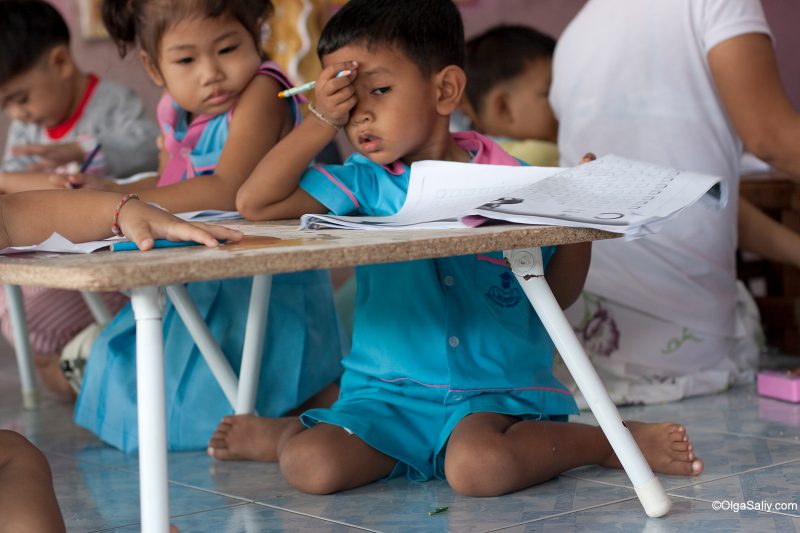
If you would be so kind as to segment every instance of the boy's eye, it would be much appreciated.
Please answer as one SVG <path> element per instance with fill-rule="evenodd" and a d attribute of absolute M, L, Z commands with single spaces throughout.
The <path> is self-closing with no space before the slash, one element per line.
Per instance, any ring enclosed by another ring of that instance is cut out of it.
<path fill-rule="evenodd" d="M 371 90 L 371 94 L 379 95 L 383 95 L 386 94 L 391 91 L 391 87 L 381 87 Z"/>
<path fill-rule="evenodd" d="M 2 102 L 2 109 L 6 109 L 10 106 L 22 106 L 27 104 L 29 100 L 28 93 L 23 95 L 17 96 Z"/>
<path fill-rule="evenodd" d="M 230 53 L 234 51 L 238 48 L 238 45 L 231 45 L 233 46 L 228 46 L 220 50 L 219 54 L 226 54 Z"/>
<path fill-rule="evenodd" d="M 183 65 L 187 65 L 192 63 L 194 59 L 191 57 L 184 57 L 174 61 L 178 64 Z"/>

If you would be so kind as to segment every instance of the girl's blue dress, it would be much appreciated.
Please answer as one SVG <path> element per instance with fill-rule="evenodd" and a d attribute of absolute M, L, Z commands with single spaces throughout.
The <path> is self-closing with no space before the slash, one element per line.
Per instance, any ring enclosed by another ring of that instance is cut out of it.
<path fill-rule="evenodd" d="M 256 407 L 259 416 L 279 417 L 300 404 L 340 377 L 342 349 L 328 271 L 274 275 Z M 132 308 L 128 304 L 103 331 L 93 346 L 74 413 L 75 422 L 93 432 L 106 442 L 126 452 L 138 450 L 136 379 L 136 328 Z M 168 300 L 163 317 L 168 446 L 171 451 L 204 449 L 222 417 L 233 413 L 233 409 L 217 383 L 174 307 Z M 225 280 L 187 284 L 187 290 L 236 373 L 240 367 L 252 278 Z M 229 118 L 227 114 L 204 118 L 204 127 L 189 156 L 194 170 L 190 175 L 213 171 L 213 153 L 218 157 L 227 137 Z M 165 135 L 172 135 L 180 141 L 190 125 L 186 124 L 186 113 L 168 100 L 159 105 L 160 111 L 168 104 L 174 107 L 175 124 L 162 124 Z M 289 86 L 272 68 L 258 71 L 274 77 Z"/>

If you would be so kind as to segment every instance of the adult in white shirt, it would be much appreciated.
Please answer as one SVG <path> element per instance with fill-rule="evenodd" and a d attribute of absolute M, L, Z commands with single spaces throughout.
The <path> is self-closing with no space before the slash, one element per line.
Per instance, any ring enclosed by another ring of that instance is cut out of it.
<path fill-rule="evenodd" d="M 708 201 L 696 204 L 663 228 L 659 234 L 632 242 L 617 240 L 594 243 L 592 263 L 582 299 L 567 312 L 616 403 L 652 403 L 712 392 L 753 379 L 758 350 L 753 334 L 759 317 L 749 296 L 737 286 L 735 264 L 739 163 L 744 145 L 757 156 L 776 167 L 800 176 L 800 116 L 792 107 L 781 84 L 769 30 L 759 0 L 590 0 L 561 36 L 554 56 L 551 104 L 560 123 L 558 143 L 564 166 L 574 165 L 588 149 L 599 156 L 608 153 L 723 177 L 728 186 L 728 203 L 714 206 Z M 757 252 L 760 238 L 747 226 L 740 237 Z"/>

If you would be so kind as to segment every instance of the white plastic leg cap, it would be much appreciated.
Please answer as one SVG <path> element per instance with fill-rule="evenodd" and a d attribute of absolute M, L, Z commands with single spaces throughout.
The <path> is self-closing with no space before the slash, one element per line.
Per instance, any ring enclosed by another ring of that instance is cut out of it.
<path fill-rule="evenodd" d="M 34 410 L 38 409 L 39 405 L 39 396 L 38 391 L 34 390 L 35 391 L 27 391 L 23 392 L 23 405 L 24 409 L 29 410 Z"/>
<path fill-rule="evenodd" d="M 662 486 L 658 478 L 654 477 L 651 480 L 644 484 L 634 488 L 637 495 L 647 515 L 652 518 L 664 517 L 669 511 L 671 507 L 671 501 Z"/>

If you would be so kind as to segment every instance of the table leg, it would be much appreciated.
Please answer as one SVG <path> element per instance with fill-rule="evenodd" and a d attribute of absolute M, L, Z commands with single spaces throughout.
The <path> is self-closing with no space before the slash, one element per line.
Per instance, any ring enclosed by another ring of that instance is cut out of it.
<path fill-rule="evenodd" d="M 166 287 L 166 291 L 180 317 L 183 321 L 214 376 L 231 405 L 235 409 L 239 387 L 237 378 L 234 372 L 216 340 L 198 311 L 185 286 L 177 284 Z"/>
<path fill-rule="evenodd" d="M 143 533 L 167 533 L 169 529 L 169 511 L 167 465 L 167 452 L 162 318 L 163 310 L 158 286 L 133 289 L 131 299 L 136 322 L 137 386 L 139 447 L 141 524 Z"/>
<path fill-rule="evenodd" d="M 96 323 L 102 327 L 106 325 L 111 321 L 113 317 L 100 293 L 85 291 L 80 292 Z"/>
<path fill-rule="evenodd" d="M 632 483 L 646 514 L 652 518 L 667 515 L 671 505 L 669 498 L 648 464 L 630 432 L 623 422 L 617 410 L 550 289 L 545 279 L 541 250 L 537 248 L 507 251 L 504 254 L 525 293 L 552 339 L 562 358 Z"/>
<path fill-rule="evenodd" d="M 13 334 L 15 353 L 19 369 L 23 400 L 23 408 L 28 409 L 37 409 L 39 401 L 39 396 L 37 382 L 34 373 L 32 352 L 28 335 L 28 330 L 23 298 L 20 286 L 16 285 L 6 285 L 6 294 Z"/>
<path fill-rule="evenodd" d="M 236 414 L 249 414 L 254 412 L 264 343 L 266 333 L 269 305 L 272 283 L 272 275 L 258 275 L 253 278 L 243 350 L 242 362 L 239 374 L 239 387 L 237 400 L 235 406 Z"/>

